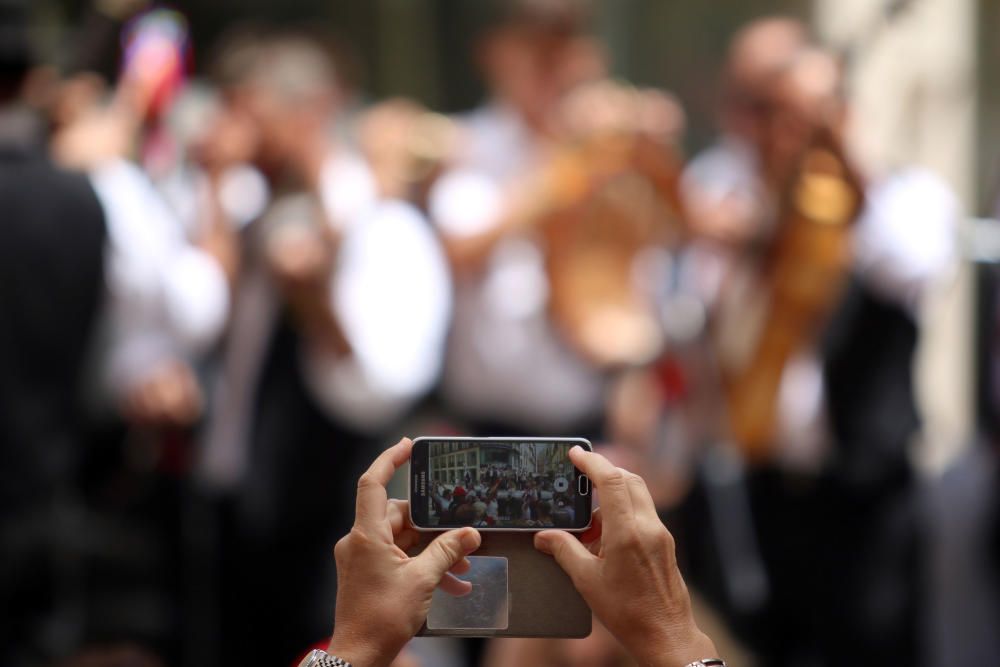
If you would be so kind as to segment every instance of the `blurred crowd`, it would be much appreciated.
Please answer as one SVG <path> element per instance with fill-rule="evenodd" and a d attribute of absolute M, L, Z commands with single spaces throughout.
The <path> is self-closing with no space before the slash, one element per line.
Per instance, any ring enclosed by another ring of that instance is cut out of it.
<path fill-rule="evenodd" d="M 449 117 L 402 97 L 365 105 L 330 45 L 309 32 L 234 24 L 192 73 L 188 26 L 180 13 L 136 3 L 95 3 L 94 15 L 119 53 L 120 69 L 112 79 L 80 64 L 60 71 L 33 58 L 28 4 L 1 0 L 0 9 L 0 608 L 0 663 L 7 665 L 288 665 L 329 632 L 334 596 L 332 545 L 352 524 L 354 482 L 373 455 L 400 433 L 589 437 L 621 465 L 644 475 L 678 543 L 685 577 L 739 645 L 769 665 L 920 664 L 923 534 L 910 448 L 921 427 L 912 378 L 924 291 L 953 268 L 958 199 L 937 175 L 913 166 L 882 172 L 858 163 L 843 138 L 851 119 L 841 61 L 794 19 L 765 17 L 734 35 L 721 78 L 717 141 L 699 155 L 683 156 L 683 103 L 669 93 L 614 80 L 582 2 L 482 2 L 471 54 L 489 94 L 477 110 Z M 600 628 L 589 641 L 462 647 L 492 665 L 626 665 L 611 636 Z M 504 517 L 553 523 L 551 480 L 511 480 L 493 472 L 464 499 L 479 522 Z M 437 511 L 457 513 L 460 479 L 438 489 Z M 450 664 L 415 647 L 406 664 Z"/>
<path fill-rule="evenodd" d="M 555 470 L 542 474 L 522 469 L 481 466 L 477 479 L 473 480 L 468 473 L 465 478 L 437 484 L 431 495 L 432 501 L 430 519 L 432 524 L 449 525 L 470 525 L 478 527 L 494 527 L 502 520 L 504 526 L 517 527 L 546 527 L 573 528 L 575 512 L 573 495 L 569 490 L 568 478 L 572 479 L 571 470 Z"/>

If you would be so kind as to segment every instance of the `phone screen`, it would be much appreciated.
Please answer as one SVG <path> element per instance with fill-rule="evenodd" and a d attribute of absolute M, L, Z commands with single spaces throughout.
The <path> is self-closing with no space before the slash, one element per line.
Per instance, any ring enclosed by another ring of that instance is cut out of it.
<path fill-rule="evenodd" d="M 410 492 L 411 517 L 417 528 L 444 529 L 465 526 L 500 530 L 583 529 L 590 525 L 591 499 L 589 479 L 574 467 L 568 456 L 569 449 L 578 445 L 591 450 L 590 442 L 582 439 L 417 438 L 411 459 Z"/>

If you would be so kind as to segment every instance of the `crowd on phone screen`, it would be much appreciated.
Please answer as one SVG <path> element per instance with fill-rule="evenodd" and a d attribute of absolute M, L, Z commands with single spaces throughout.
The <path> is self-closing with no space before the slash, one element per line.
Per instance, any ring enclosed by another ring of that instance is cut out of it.
<path fill-rule="evenodd" d="M 575 516 L 574 495 L 570 493 L 567 478 L 552 474 L 532 474 L 499 467 L 482 466 L 477 480 L 467 473 L 464 478 L 447 483 L 436 484 L 432 496 L 431 522 L 443 526 L 509 527 L 524 528 L 551 527 L 574 528 Z"/>
<path fill-rule="evenodd" d="M 661 509 L 675 513 L 682 562 L 742 641 L 771 664 L 837 664 L 845 649 L 906 663 L 918 646 L 915 478 L 909 448 L 919 427 L 911 376 L 923 289 L 949 268 L 955 198 L 938 177 L 919 169 L 901 169 L 872 178 L 857 233 L 857 258 L 828 335 L 790 363 L 783 379 L 775 460 L 747 466 L 744 494 L 719 491 L 724 391 L 716 381 L 709 335 L 731 327 L 733 306 L 751 306 L 759 243 L 774 226 L 773 161 L 780 160 L 790 110 L 819 90 L 839 95 L 835 66 L 798 21 L 779 18 L 755 24 L 735 40 L 725 75 L 721 139 L 691 162 L 679 184 L 696 233 L 679 246 L 647 248 L 635 265 L 666 316 L 668 350 L 640 368 L 600 363 L 581 353 L 557 317 L 550 258 L 560 239 L 531 228 L 532 212 L 579 190 L 574 176 L 550 168 L 578 124 L 622 123 L 670 151 L 681 146 L 685 119 L 680 103 L 662 91 L 622 89 L 609 82 L 605 52 L 574 2 L 475 2 L 474 59 L 488 93 L 479 109 L 446 118 L 400 98 L 365 108 L 342 52 L 310 33 L 255 26 L 226 30 L 190 79 L 164 77 L 131 61 L 119 77 L 89 62 L 119 48 L 118 31 L 144 2 L 95 3 L 79 58 L 59 77 L 32 56 L 29 3 L 0 2 L 0 530 L 0 611 L 0 664 L 21 667 L 128 649 L 143 664 L 285 664 L 328 632 L 335 590 L 331 547 L 352 525 L 355 481 L 373 455 L 403 431 L 439 430 L 478 435 L 584 436 L 613 445 L 612 456 L 645 477 Z M 433 485 L 430 519 L 443 526 L 572 527 L 577 513 L 572 475 L 490 464 Z M 736 560 L 762 576 L 761 596 L 730 585 Z M 743 522 L 750 539 L 714 544 L 713 521 Z M 152 13 L 154 36 L 176 34 L 178 15 Z M 599 103 L 566 106 L 581 89 Z M 647 201 L 625 189 L 619 205 Z M 817 562 L 838 575 L 815 577 Z M 872 559 L 847 555 L 871 547 Z"/>

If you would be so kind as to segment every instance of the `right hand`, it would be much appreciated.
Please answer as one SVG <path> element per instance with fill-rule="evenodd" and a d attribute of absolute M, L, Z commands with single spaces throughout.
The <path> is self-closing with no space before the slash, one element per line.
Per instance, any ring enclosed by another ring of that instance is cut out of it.
<path fill-rule="evenodd" d="M 554 556 L 596 615 L 643 667 L 679 667 L 717 654 L 713 642 L 697 627 L 692 614 L 690 597 L 677 565 L 673 538 L 659 519 L 652 499 L 641 477 L 615 466 L 601 455 L 575 447 L 568 453 L 575 466 L 588 476 L 601 497 L 601 508 L 594 513 L 592 527 L 579 538 L 570 533 L 556 530 L 541 531 L 535 537 L 535 548 Z"/>

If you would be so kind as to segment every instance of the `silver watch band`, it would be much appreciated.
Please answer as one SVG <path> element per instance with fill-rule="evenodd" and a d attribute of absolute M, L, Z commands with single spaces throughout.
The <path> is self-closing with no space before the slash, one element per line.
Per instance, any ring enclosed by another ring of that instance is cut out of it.
<path fill-rule="evenodd" d="M 300 667 L 352 667 L 352 665 L 343 659 L 330 655 L 324 651 L 317 649 L 313 649 L 300 664 Z"/>

